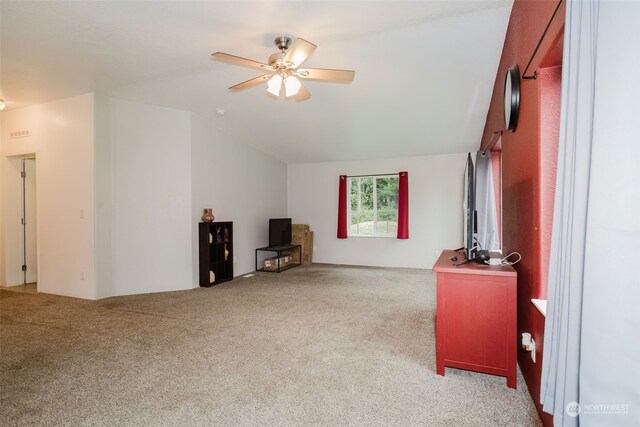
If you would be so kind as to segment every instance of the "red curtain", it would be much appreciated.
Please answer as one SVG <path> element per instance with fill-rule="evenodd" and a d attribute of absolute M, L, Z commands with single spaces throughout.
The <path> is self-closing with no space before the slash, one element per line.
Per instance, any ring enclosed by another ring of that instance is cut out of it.
<path fill-rule="evenodd" d="M 408 188 L 408 172 L 404 171 L 399 173 L 398 202 L 398 222 L 397 239 L 409 239 L 409 211 Z"/>
<path fill-rule="evenodd" d="M 337 238 L 346 239 L 348 234 L 347 229 L 347 176 L 342 174 L 339 178 L 339 190 L 338 211 L 338 215 Z"/>

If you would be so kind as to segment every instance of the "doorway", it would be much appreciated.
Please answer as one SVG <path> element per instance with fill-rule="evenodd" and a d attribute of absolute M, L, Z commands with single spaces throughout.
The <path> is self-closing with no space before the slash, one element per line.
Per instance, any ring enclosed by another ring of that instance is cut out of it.
<path fill-rule="evenodd" d="M 15 291 L 32 292 L 37 292 L 38 271 L 37 266 L 37 236 L 36 159 L 34 154 L 24 156 L 8 158 L 6 190 L 6 224 L 5 248 L 6 286 Z"/>

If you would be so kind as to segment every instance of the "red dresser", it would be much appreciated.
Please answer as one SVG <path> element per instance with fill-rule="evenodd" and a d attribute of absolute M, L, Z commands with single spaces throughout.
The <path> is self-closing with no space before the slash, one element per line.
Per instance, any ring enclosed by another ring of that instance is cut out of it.
<path fill-rule="evenodd" d="M 437 375 L 445 375 L 445 366 L 487 373 L 507 377 L 507 387 L 516 388 L 517 341 L 516 310 L 516 291 L 517 273 L 512 266 L 491 266 L 474 262 L 455 267 L 464 257 L 464 253 L 444 250 L 432 268 L 437 275 L 436 361 Z M 457 261 L 450 260 L 454 256 L 458 257 Z"/>

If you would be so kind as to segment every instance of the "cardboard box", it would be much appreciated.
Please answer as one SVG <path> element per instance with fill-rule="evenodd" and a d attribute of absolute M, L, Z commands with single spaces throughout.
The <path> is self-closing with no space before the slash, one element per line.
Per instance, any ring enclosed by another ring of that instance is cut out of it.
<path fill-rule="evenodd" d="M 292 244 L 298 244 L 302 245 L 304 242 L 305 236 L 309 235 L 310 229 L 309 225 L 303 224 L 292 224 Z"/>
<path fill-rule="evenodd" d="M 276 271 L 277 269 L 277 258 L 275 257 L 271 257 L 264 260 L 263 263 L 264 270 L 271 271 Z"/>
<path fill-rule="evenodd" d="M 279 257 L 281 258 L 276 257 L 272 257 L 268 258 L 263 261 L 264 270 L 271 271 L 278 271 L 278 266 L 281 270 L 285 267 L 289 265 L 292 261 L 292 257 L 288 255 L 284 256 Z"/>
<path fill-rule="evenodd" d="M 308 241 L 308 264 L 310 265 L 313 261 L 313 249 L 314 243 L 313 245 L 314 239 L 314 232 L 310 230 Z"/>
<path fill-rule="evenodd" d="M 301 255 L 304 260 L 304 254 L 306 246 L 306 236 L 309 234 L 310 230 L 309 226 L 305 224 L 292 224 L 292 244 L 301 245 Z"/>
<path fill-rule="evenodd" d="M 313 233 L 310 229 L 309 225 L 305 224 L 292 224 L 292 243 L 295 244 L 301 245 L 302 265 L 310 265 L 312 262 L 313 238 Z M 295 257 L 297 258 L 297 254 Z"/>

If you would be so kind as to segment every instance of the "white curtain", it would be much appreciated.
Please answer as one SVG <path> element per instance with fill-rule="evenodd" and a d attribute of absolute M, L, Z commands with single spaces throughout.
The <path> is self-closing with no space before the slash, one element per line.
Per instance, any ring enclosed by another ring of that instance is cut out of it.
<path fill-rule="evenodd" d="M 476 205 L 478 228 L 477 238 L 481 249 L 487 250 L 500 249 L 497 219 L 497 214 L 493 175 L 492 171 L 491 152 L 487 151 L 483 156 L 481 151 L 476 154 Z"/>
<path fill-rule="evenodd" d="M 640 2 L 594 1 L 567 1 L 564 44 L 560 136 L 548 289 L 548 300 L 542 370 L 541 401 L 545 411 L 553 414 L 555 426 L 640 425 L 640 370 L 638 366 L 640 318 L 637 307 L 640 300 L 640 270 L 636 269 L 640 244 L 640 110 L 640 89 L 635 70 L 640 69 L 640 56 L 637 49 L 640 44 Z"/>

